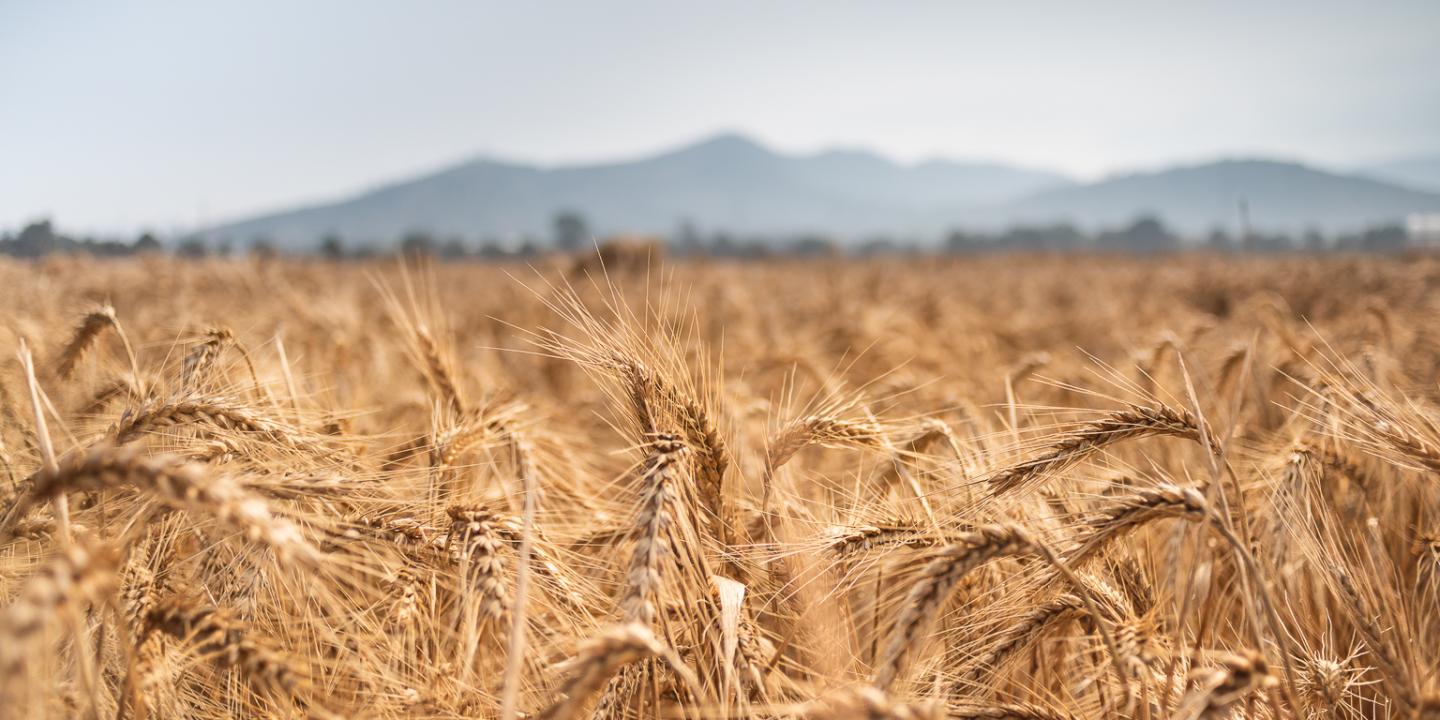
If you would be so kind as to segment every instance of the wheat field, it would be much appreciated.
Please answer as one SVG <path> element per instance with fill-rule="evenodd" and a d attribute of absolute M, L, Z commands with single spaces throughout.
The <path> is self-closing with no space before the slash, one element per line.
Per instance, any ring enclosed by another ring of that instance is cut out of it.
<path fill-rule="evenodd" d="M 1440 703 L 1440 260 L 1429 258 L 999 257 L 617 264 L 551 258 L 524 265 L 145 259 L 112 263 L 74 258 L 0 263 L 0 511 L 0 716 L 20 718 L 1134 718 L 1438 718 Z"/>

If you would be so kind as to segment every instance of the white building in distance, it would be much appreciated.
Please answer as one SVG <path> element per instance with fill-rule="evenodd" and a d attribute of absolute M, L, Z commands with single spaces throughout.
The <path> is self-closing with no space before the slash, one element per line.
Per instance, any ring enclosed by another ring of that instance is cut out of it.
<path fill-rule="evenodd" d="M 1410 245 L 1418 247 L 1440 248 L 1440 213 L 1413 213 L 1408 216 L 1406 224 Z"/>

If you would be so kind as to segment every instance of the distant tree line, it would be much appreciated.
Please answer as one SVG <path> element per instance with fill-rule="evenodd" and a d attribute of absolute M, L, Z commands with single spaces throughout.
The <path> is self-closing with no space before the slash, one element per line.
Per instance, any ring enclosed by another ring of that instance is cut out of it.
<path fill-rule="evenodd" d="M 1089 233 L 1070 224 L 1016 225 L 1002 231 L 986 232 L 956 229 L 938 243 L 926 238 L 874 236 L 849 244 L 819 232 L 777 236 L 716 231 L 704 234 L 693 223 L 683 222 L 667 237 L 652 239 L 665 244 L 671 256 L 754 259 L 772 257 L 874 256 L 945 253 L 958 254 L 1018 252 L 1115 252 L 1149 254 L 1194 250 L 1234 253 L 1337 252 L 1398 252 L 1413 246 L 1405 226 L 1391 224 L 1328 238 L 1316 229 L 1297 235 L 1257 232 L 1233 235 L 1218 227 L 1202 238 L 1184 238 L 1153 217 L 1140 217 L 1125 226 Z M 459 235 L 440 236 L 418 229 L 404 234 L 393 248 L 351 243 L 336 232 L 321 237 L 307 254 L 332 260 L 365 259 L 397 254 L 451 260 L 487 260 L 524 259 L 555 251 L 571 253 L 584 250 L 599 241 L 580 212 L 564 211 L 554 217 L 549 237 L 523 236 L 505 242 L 491 236 L 472 243 Z M 17 235 L 0 234 L 0 254 L 33 259 L 52 253 L 86 253 L 100 257 L 167 252 L 186 258 L 233 255 L 238 249 L 229 239 L 210 240 L 197 236 L 180 237 L 167 247 L 152 233 L 146 231 L 131 241 L 72 237 L 58 232 L 48 219 L 27 224 Z M 277 254 L 276 245 L 266 237 L 255 237 L 242 250 L 261 257 Z"/>
<path fill-rule="evenodd" d="M 1067 223 L 1038 226 L 1015 226 L 999 233 L 987 234 L 955 230 L 945 239 L 944 248 L 955 253 L 1022 251 L 1104 251 L 1135 253 L 1156 253 L 1196 250 L 1219 252 L 1274 253 L 1297 252 L 1398 252 L 1412 247 L 1406 227 L 1399 225 L 1385 225 L 1358 232 L 1328 237 L 1313 229 L 1296 236 L 1283 233 L 1249 232 L 1236 236 L 1218 227 L 1197 241 L 1189 241 L 1171 230 L 1155 217 L 1140 217 L 1126 226 L 1088 234 Z"/>
<path fill-rule="evenodd" d="M 160 252 L 163 246 L 152 233 L 143 233 L 133 241 L 109 240 L 71 237 L 58 233 L 48 219 L 28 224 L 16 236 L 7 233 L 0 237 L 0 253 L 16 257 L 35 258 L 58 252 L 86 253 L 98 256 L 123 256 L 146 252 Z"/>

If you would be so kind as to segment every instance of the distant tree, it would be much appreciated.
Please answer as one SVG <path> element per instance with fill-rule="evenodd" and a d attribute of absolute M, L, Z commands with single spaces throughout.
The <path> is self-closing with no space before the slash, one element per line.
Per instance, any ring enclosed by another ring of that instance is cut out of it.
<path fill-rule="evenodd" d="M 1026 251 L 1070 251 L 1084 249 L 1089 243 L 1089 239 L 1074 226 L 1064 223 L 1047 226 L 1016 226 L 1009 229 L 998 239 L 997 244 L 1004 249 Z"/>
<path fill-rule="evenodd" d="M 1098 246 L 1104 249 L 1141 253 L 1170 251 L 1179 249 L 1179 238 L 1171 233 L 1158 218 L 1151 216 L 1142 216 L 1123 229 L 1106 232 L 1099 237 L 1097 242 Z"/>
<path fill-rule="evenodd" d="M 192 236 L 180 240 L 176 246 L 175 253 L 177 257 L 192 259 L 198 259 L 206 257 L 210 252 L 202 238 Z"/>
<path fill-rule="evenodd" d="M 1327 243 L 1323 234 L 1316 228 L 1310 228 L 1305 233 L 1302 239 L 1303 248 L 1308 252 L 1323 252 L 1326 248 Z"/>
<path fill-rule="evenodd" d="M 277 249 L 272 239 L 267 236 L 262 235 L 252 239 L 249 250 L 250 256 L 259 260 L 266 261 L 274 259 L 278 253 Z"/>
<path fill-rule="evenodd" d="M 785 244 L 784 249 L 789 254 L 802 257 L 830 257 L 839 255 L 838 245 L 830 238 L 819 235 L 803 235 L 792 239 Z"/>
<path fill-rule="evenodd" d="M 704 243 L 699 231 L 693 222 L 687 219 L 681 222 L 672 243 L 678 255 L 685 256 L 700 255 L 704 250 Z"/>
<path fill-rule="evenodd" d="M 84 252 L 103 257 L 121 257 L 133 253 L 133 245 L 124 241 L 87 238 L 77 243 L 78 248 Z"/>
<path fill-rule="evenodd" d="M 31 223 L 22 229 L 14 244 L 14 251 L 17 256 L 24 257 L 39 257 L 59 249 L 62 239 L 55 231 L 50 220 L 46 219 Z"/>
<path fill-rule="evenodd" d="M 763 238 L 759 238 L 751 237 L 746 239 L 739 244 L 738 251 L 738 257 L 751 260 L 758 260 L 773 257 L 775 253 L 771 243 Z"/>
<path fill-rule="evenodd" d="M 413 258 L 435 255 L 435 241 L 428 232 L 417 230 L 406 233 L 401 242 L 400 249 L 402 255 Z"/>
<path fill-rule="evenodd" d="M 464 259 L 469 253 L 462 237 L 458 236 L 451 236 L 443 245 L 440 250 L 441 257 L 451 260 Z"/>
<path fill-rule="evenodd" d="M 1360 244 L 1362 249 L 1373 252 L 1396 252 L 1407 247 L 1409 240 L 1408 234 L 1404 226 L 1396 225 L 1387 225 L 1366 230 L 1361 237 Z"/>
<path fill-rule="evenodd" d="M 132 247 L 134 253 L 156 253 L 162 251 L 162 245 L 152 233 L 148 232 L 144 232 L 137 238 Z"/>
<path fill-rule="evenodd" d="M 344 243 L 342 238 L 338 233 L 332 232 L 325 235 L 322 239 L 319 248 L 321 256 L 329 260 L 339 260 L 344 258 L 345 254 Z"/>
<path fill-rule="evenodd" d="M 984 236 L 958 229 L 949 233 L 944 242 L 944 247 L 948 252 L 959 253 L 975 252 L 983 249 L 989 245 Z"/>
<path fill-rule="evenodd" d="M 894 240 L 888 237 L 883 236 L 873 236 L 864 240 L 856 250 L 861 256 L 870 257 L 893 255 L 897 253 L 898 248 Z"/>
<path fill-rule="evenodd" d="M 1235 242 L 1227 232 L 1221 227 L 1216 227 L 1211 230 L 1206 239 L 1205 243 L 1205 247 L 1210 250 L 1218 252 L 1228 252 L 1235 249 Z"/>
<path fill-rule="evenodd" d="M 1294 239 L 1285 233 L 1267 233 L 1252 230 L 1248 250 L 1257 253 L 1283 253 L 1295 250 L 1297 246 Z"/>
<path fill-rule="evenodd" d="M 590 232 L 583 216 L 574 211 L 563 211 L 555 215 L 553 220 L 554 246 L 560 250 L 567 252 L 574 252 L 585 246 L 590 237 Z"/>
<path fill-rule="evenodd" d="M 711 254 L 720 257 L 729 257 L 738 255 L 738 244 L 734 237 L 726 232 L 722 231 L 714 234 L 711 238 L 709 244 L 709 250 Z"/>
<path fill-rule="evenodd" d="M 537 256 L 540 251 L 540 245 L 536 238 L 529 236 L 522 237 L 522 240 L 514 255 L 520 258 L 531 258 Z"/>
<path fill-rule="evenodd" d="M 497 239 L 493 237 L 487 237 L 481 240 L 478 252 L 478 256 L 485 259 L 497 259 L 505 257 L 506 251 Z"/>

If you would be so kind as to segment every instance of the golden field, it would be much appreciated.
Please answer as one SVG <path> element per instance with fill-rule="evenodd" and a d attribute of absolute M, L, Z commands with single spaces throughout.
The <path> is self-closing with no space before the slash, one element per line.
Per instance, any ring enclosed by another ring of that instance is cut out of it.
<path fill-rule="evenodd" d="M 63 259 L 0 265 L 0 510 L 0 717 L 127 718 L 330 717 L 412 718 L 1440 718 L 1440 260 L 1429 258 L 1014 257 L 671 263 L 645 268 L 553 259 L 518 265 Z"/>

